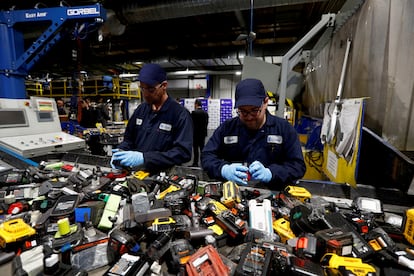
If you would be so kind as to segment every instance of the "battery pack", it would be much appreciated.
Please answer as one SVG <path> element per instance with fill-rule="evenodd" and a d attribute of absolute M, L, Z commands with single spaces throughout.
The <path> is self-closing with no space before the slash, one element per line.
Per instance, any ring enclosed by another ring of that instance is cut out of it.
<path fill-rule="evenodd" d="M 352 253 L 352 247 L 353 241 L 352 234 L 343 230 L 340 228 L 332 228 L 330 229 L 326 229 L 318 231 L 314 234 L 317 238 L 318 248 L 320 253 L 321 253 L 320 257 L 325 253 L 334 253 L 340 256 L 350 256 Z"/>
<path fill-rule="evenodd" d="M 249 220 L 250 228 L 255 229 L 262 231 L 267 233 L 271 238 L 273 234 L 273 227 L 272 214 L 271 203 L 269 199 L 265 199 L 260 203 L 253 199 L 249 201 Z"/>
<path fill-rule="evenodd" d="M 343 231 L 350 232 L 353 240 L 352 253 L 353 256 L 358 258 L 365 259 L 372 255 L 374 252 L 372 248 L 368 244 L 365 240 L 353 227 L 350 222 L 345 219 L 342 214 L 336 212 L 330 213 L 325 215 L 325 222 L 329 228 L 341 228 Z"/>
<path fill-rule="evenodd" d="M 414 209 L 409 209 L 405 211 L 403 219 L 402 230 L 404 237 L 411 245 L 414 245 Z"/>
<path fill-rule="evenodd" d="M 124 253 L 121 257 L 110 269 L 106 271 L 105 276 L 126 276 L 139 275 L 143 275 L 150 269 L 151 263 L 143 256 L 132 255 L 128 253 Z"/>

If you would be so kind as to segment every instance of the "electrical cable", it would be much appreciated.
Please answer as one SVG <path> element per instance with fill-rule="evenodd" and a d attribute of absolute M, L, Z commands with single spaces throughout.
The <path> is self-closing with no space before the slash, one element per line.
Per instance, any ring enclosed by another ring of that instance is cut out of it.
<path fill-rule="evenodd" d="M 317 151 L 310 151 L 306 152 L 304 157 L 305 157 L 306 162 L 308 163 L 310 167 L 314 168 L 317 172 L 321 174 L 324 172 L 319 168 L 322 168 L 323 162 L 323 152 Z"/>

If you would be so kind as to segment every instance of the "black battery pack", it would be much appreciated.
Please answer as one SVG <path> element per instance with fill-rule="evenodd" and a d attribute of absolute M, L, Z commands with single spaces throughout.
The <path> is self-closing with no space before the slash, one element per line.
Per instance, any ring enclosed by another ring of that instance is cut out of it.
<path fill-rule="evenodd" d="M 128 253 L 124 253 L 118 261 L 110 268 L 105 272 L 104 276 L 123 276 L 142 275 L 146 275 L 146 273 L 150 268 L 152 262 L 147 258 L 143 255 L 132 255 Z"/>
<path fill-rule="evenodd" d="M 350 232 L 352 236 L 353 241 L 352 252 L 353 256 L 358 258 L 365 259 L 372 255 L 374 252 L 372 248 L 368 244 L 365 240 L 353 227 L 351 223 L 347 221 L 341 213 L 334 212 L 324 215 L 325 222 L 329 228 L 341 228 L 345 232 Z"/>

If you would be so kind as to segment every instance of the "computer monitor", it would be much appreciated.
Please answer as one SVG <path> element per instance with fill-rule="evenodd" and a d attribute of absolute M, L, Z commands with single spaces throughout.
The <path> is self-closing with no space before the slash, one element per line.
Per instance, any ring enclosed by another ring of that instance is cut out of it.
<path fill-rule="evenodd" d="M 15 109 L 11 109 L 5 108 L 7 109 L 0 109 L 0 128 L 9 128 L 22 127 L 26 127 L 28 126 L 28 122 L 26 113 L 24 109 L 20 109 L 16 108 Z"/>

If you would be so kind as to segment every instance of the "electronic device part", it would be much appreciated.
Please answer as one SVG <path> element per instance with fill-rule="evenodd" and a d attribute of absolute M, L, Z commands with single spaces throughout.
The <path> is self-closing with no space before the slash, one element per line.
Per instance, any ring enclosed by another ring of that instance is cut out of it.
<path fill-rule="evenodd" d="M 352 234 L 343 230 L 340 228 L 329 228 L 331 229 L 326 229 L 318 231 L 314 234 L 317 239 L 318 245 L 318 249 L 320 253 L 320 257 L 325 253 L 332 253 L 336 254 L 340 256 L 351 256 L 352 252 L 353 240 Z"/>
<path fill-rule="evenodd" d="M 0 175 L 0 186 L 3 186 L 28 184 L 31 182 L 31 177 L 26 170 L 12 169 Z"/>
<path fill-rule="evenodd" d="M 189 197 L 189 191 L 184 189 L 179 189 L 181 190 L 174 191 L 167 194 L 164 198 L 164 206 L 170 209 L 171 209 L 172 213 L 177 215 L 182 213 L 183 210 L 187 208 L 190 200 Z"/>
<path fill-rule="evenodd" d="M 206 275 L 228 275 L 229 271 L 228 267 L 224 263 L 217 251 L 211 244 L 206 246 L 199 249 L 191 256 L 186 265 L 186 273 L 190 276 L 197 276 L 201 274 Z"/>
<path fill-rule="evenodd" d="M 122 255 L 126 253 L 137 253 L 140 249 L 140 247 L 132 236 L 125 232 L 119 229 L 113 229 L 109 235 L 108 248 L 107 246 L 108 258 L 108 262 L 111 264 L 117 260 Z"/>
<path fill-rule="evenodd" d="M 177 190 L 181 189 L 181 187 L 177 185 L 173 184 L 171 184 L 168 188 L 164 190 L 157 195 L 156 194 L 156 199 L 164 199 L 164 198 L 167 194 Z"/>
<path fill-rule="evenodd" d="M 289 209 L 293 209 L 294 207 L 299 205 L 303 205 L 303 204 L 300 200 L 295 198 L 296 197 L 289 196 L 291 195 L 286 192 L 282 191 L 275 196 L 275 201 L 277 205 L 281 207 L 285 207 Z"/>
<path fill-rule="evenodd" d="M 170 252 L 172 257 L 172 267 L 178 267 L 183 266 L 187 263 L 191 256 L 195 251 L 193 247 L 187 239 L 178 239 L 176 240 L 171 242 L 170 248 Z"/>
<path fill-rule="evenodd" d="M 186 215 L 173 215 L 172 217 L 175 221 L 175 231 L 185 231 L 185 230 L 190 228 L 191 226 L 191 219 Z"/>
<path fill-rule="evenodd" d="M 218 215 L 224 211 L 228 210 L 228 208 L 224 205 L 218 201 L 211 199 L 209 199 L 208 202 L 207 207 L 208 205 L 208 209 L 216 215 Z"/>
<path fill-rule="evenodd" d="M 311 194 L 306 188 L 297 186 L 289 185 L 283 190 L 288 193 L 291 196 L 299 200 L 304 203 L 309 201 L 312 196 Z"/>
<path fill-rule="evenodd" d="M 345 275 L 368 276 L 376 276 L 376 271 L 374 267 L 366 263 L 362 263 L 362 259 L 358 258 L 350 257 L 339 256 L 335 254 L 331 253 L 326 253 L 322 258 L 320 262 L 328 271 L 328 275 Z"/>
<path fill-rule="evenodd" d="M 217 234 L 211 227 L 207 228 L 201 227 L 197 227 L 199 228 L 189 228 L 185 231 L 184 232 L 184 237 L 189 240 L 192 241 L 204 239 L 207 235 L 212 235 L 216 233 Z M 224 231 L 220 228 L 222 232 Z"/>
<path fill-rule="evenodd" d="M 288 257 L 288 269 L 289 273 L 286 274 L 290 275 L 317 276 L 325 275 L 323 267 L 320 264 L 313 261 L 309 259 L 301 258 L 300 258 L 296 256 L 292 255 Z"/>
<path fill-rule="evenodd" d="M 172 232 L 162 232 L 148 247 L 148 249 L 146 253 L 152 260 L 156 261 L 163 257 L 170 247 L 172 236 Z"/>
<path fill-rule="evenodd" d="M 411 209 L 407 209 L 404 213 L 402 227 L 402 231 L 405 239 L 412 245 L 414 245 L 414 210 L 413 208 Z"/>
<path fill-rule="evenodd" d="M 365 212 L 373 213 L 375 215 L 379 215 L 383 214 L 383 210 L 381 201 L 377 199 L 373 198 L 365 197 L 358 197 L 354 199 L 353 203 L 353 207 L 360 211 Z"/>
<path fill-rule="evenodd" d="M 290 222 L 290 226 L 292 230 L 297 236 L 306 233 L 314 233 L 319 230 L 326 228 L 325 224 L 323 222 L 323 214 L 319 214 L 315 211 L 302 204 L 294 207 L 290 210 L 289 220 Z"/>
<path fill-rule="evenodd" d="M 235 275 L 269 275 L 270 269 L 270 265 L 272 257 L 272 251 L 268 248 L 263 247 L 258 244 L 254 243 L 248 243 L 244 249 L 241 254 L 240 260 L 237 266 Z"/>
<path fill-rule="evenodd" d="M 170 232 L 175 230 L 175 225 L 176 221 L 171 217 L 159 217 L 154 220 L 149 228 L 147 229 L 158 234 L 165 232 Z"/>
<path fill-rule="evenodd" d="M 112 228 L 113 224 L 113 221 L 110 221 L 115 218 L 118 211 L 119 205 L 122 198 L 120 195 L 112 194 L 110 194 L 109 198 L 105 205 L 105 209 L 104 210 L 100 221 L 97 227 L 103 230 Z"/>
<path fill-rule="evenodd" d="M 207 197 L 214 198 L 212 199 L 218 200 L 221 198 L 222 194 L 222 182 L 207 182 L 205 186 L 204 187 L 203 191 L 199 192 L 201 194 Z"/>
<path fill-rule="evenodd" d="M 276 233 L 280 236 L 281 240 L 282 243 L 286 243 L 287 240 L 292 239 L 296 237 L 290 227 L 290 222 L 284 218 L 279 218 L 273 222 L 273 228 Z"/>
<path fill-rule="evenodd" d="M 84 235 L 83 230 L 80 224 L 72 224 L 74 225 L 70 225 L 70 227 L 69 232 L 64 235 L 59 233 L 59 231 L 57 231 L 52 241 L 52 246 L 51 246 L 54 251 L 58 253 L 61 249 L 61 248 L 65 246 L 69 246 L 71 248 L 76 246 L 80 244 L 83 240 Z"/>
<path fill-rule="evenodd" d="M 220 213 L 215 217 L 216 221 L 217 224 L 231 237 L 235 239 L 243 236 L 246 235 L 247 231 L 247 226 L 246 222 L 237 216 L 233 214 L 230 210 L 225 210 Z"/>
<path fill-rule="evenodd" d="M 365 240 L 353 227 L 351 223 L 346 220 L 342 214 L 337 212 L 333 212 L 325 215 L 324 220 L 329 228 L 340 228 L 344 231 L 351 233 L 353 240 L 353 247 L 352 252 L 354 257 L 364 259 L 375 253 Z"/>
<path fill-rule="evenodd" d="M 118 261 L 110 268 L 105 272 L 104 276 L 124 276 L 141 275 L 145 275 L 149 270 L 151 266 L 152 262 L 143 255 L 133 255 L 129 253 L 124 253 Z"/>
<path fill-rule="evenodd" d="M 49 216 L 53 221 L 57 221 L 61 218 L 68 217 L 72 215 L 80 200 L 79 195 L 75 194 L 70 194 L 72 195 L 61 195 L 57 200 L 52 208 L 51 212 L 50 212 Z"/>
<path fill-rule="evenodd" d="M 220 200 L 225 206 L 229 208 L 233 208 L 236 204 L 241 202 L 241 197 L 240 190 L 238 185 L 231 181 L 228 181 L 223 183 L 222 188 L 222 196 Z"/>
<path fill-rule="evenodd" d="M 249 209 L 249 228 L 256 229 L 265 232 L 268 236 L 271 241 L 273 234 L 273 220 L 272 213 L 271 204 L 270 200 L 266 199 L 265 198 L 262 202 L 258 202 L 254 199 L 248 201 Z"/>
<path fill-rule="evenodd" d="M 43 270 L 43 257 L 44 259 L 43 248 L 42 244 L 29 250 L 23 252 L 18 256 L 15 257 L 12 262 L 12 269 L 13 275 L 39 275 Z"/>
<path fill-rule="evenodd" d="M 12 243 L 18 242 L 26 240 L 32 236 L 36 234 L 36 230 L 29 225 L 24 222 L 22 218 L 12 219 L 7 221 L 0 224 L 0 247 L 5 248 Z"/>
<path fill-rule="evenodd" d="M 105 202 L 97 200 L 95 201 L 87 201 L 80 204 L 75 208 L 75 222 L 83 223 L 87 220 L 92 222 L 93 226 L 97 226 L 103 214 L 104 209 L 105 205 Z"/>
<path fill-rule="evenodd" d="M 151 209 L 146 212 L 140 213 L 135 213 L 135 221 L 138 223 L 144 223 L 150 221 L 152 221 L 159 217 L 170 217 L 172 214 L 171 210 L 163 207 L 164 208 L 159 208 Z"/>

